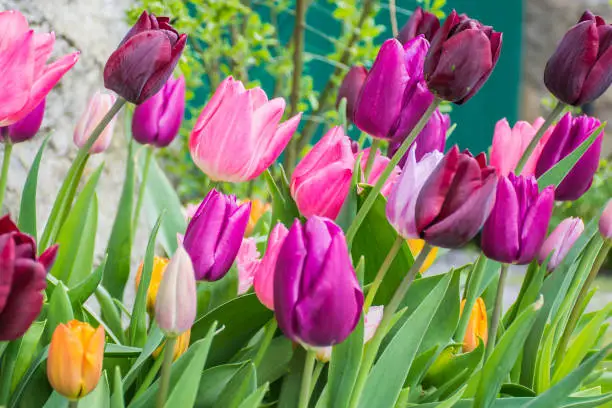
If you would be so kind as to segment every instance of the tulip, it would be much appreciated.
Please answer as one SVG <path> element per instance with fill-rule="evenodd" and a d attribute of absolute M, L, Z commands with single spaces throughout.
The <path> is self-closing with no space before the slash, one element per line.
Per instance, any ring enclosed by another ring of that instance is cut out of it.
<path fill-rule="evenodd" d="M 290 187 L 291 194 L 296 203 L 299 210 L 306 218 L 315 215 L 333 219 L 337 217 L 349 191 L 355 160 L 351 148 L 351 143 L 349 137 L 345 135 L 342 127 L 334 127 L 326 133 L 320 141 L 316 143 L 312 149 L 297 165 L 292 175 Z"/>
<path fill-rule="evenodd" d="M 501 177 L 498 184 L 495 203 L 492 211 L 483 228 L 481 244 L 484 254 L 491 259 L 505 263 L 528 264 L 537 254 L 545 238 L 553 208 L 554 200 L 554 191 L 552 186 L 547 187 L 539 193 L 537 181 L 534 177 L 515 176 L 512 172 L 508 177 Z"/>
<path fill-rule="evenodd" d="M 160 90 L 144 102 L 135 108 L 132 120 L 132 134 L 135 140 L 142 144 L 151 144 L 157 147 L 166 147 L 173 141 L 178 134 L 184 114 L 185 106 L 185 81 L 182 76 L 176 79 L 170 78 Z"/>
<path fill-rule="evenodd" d="M 564 103 L 575 106 L 580 106 L 593 101 L 603 94 L 612 83 L 612 50 L 610 46 L 611 25 L 605 23 L 603 18 L 595 15 L 586 10 L 576 25 L 569 29 L 546 64 L 544 75 L 544 82 L 549 91 Z"/>
<path fill-rule="evenodd" d="M 419 273 L 423 273 L 429 269 L 433 264 L 437 256 L 439 248 L 433 246 L 419 270 Z M 416 258 L 424 247 L 425 241 L 420 239 L 408 239 L 407 243 L 413 258 L 417 259 Z"/>
<path fill-rule="evenodd" d="M 177 337 L 174 345 L 173 356 L 173 361 L 175 361 L 182 355 L 186 352 L 189 346 L 191 330 L 189 329 Z M 152 354 L 153 358 L 155 359 L 159 358 L 166 344 L 165 340 L 160 346 L 156 348 Z"/>
<path fill-rule="evenodd" d="M 236 262 L 238 273 L 238 295 L 241 295 L 247 292 L 250 288 L 252 286 L 255 274 L 260 262 L 260 254 L 257 249 L 257 245 L 254 238 L 244 238 L 241 245 L 236 258 Z"/>
<path fill-rule="evenodd" d="M 241 82 L 234 79 L 230 76 L 221 83 L 201 113 L 190 136 L 189 147 L 194 163 L 214 181 L 241 182 L 251 180 L 257 177 L 277 159 L 290 140 L 297 128 L 301 117 L 301 113 L 280 124 L 285 108 L 285 101 L 281 98 L 276 98 L 269 101 L 264 91 L 258 87 L 246 90 Z"/>
<path fill-rule="evenodd" d="M 366 181 L 366 184 L 373 185 L 377 182 L 390 160 L 388 157 L 383 156 L 378 149 L 369 175 Z M 399 176 L 402 169 L 396 166 L 392 171 L 381 190 L 381 194 L 386 197 L 388 196 L 394 183 Z M 362 170 L 364 173 L 371 149 L 368 148 L 363 150 L 360 164 Z M 356 159 L 359 154 L 355 154 Z"/>
<path fill-rule="evenodd" d="M 579 218 L 569 217 L 560 222 L 550 235 L 546 239 L 539 250 L 538 257 L 538 262 L 541 264 L 552 254 L 547 265 L 548 272 L 556 269 L 561 263 L 571 248 L 584 230 L 584 222 Z"/>
<path fill-rule="evenodd" d="M 270 204 L 263 202 L 257 198 L 253 200 L 245 200 L 244 202 L 251 202 L 251 210 L 249 215 L 249 219 L 246 232 L 246 235 L 249 236 L 253 234 L 254 230 L 262 216 L 263 216 L 271 209 Z"/>
<path fill-rule="evenodd" d="M 612 238 L 612 200 L 609 200 L 605 207 L 599 220 L 599 230 L 602 236 L 606 239 L 611 240 Z"/>
<path fill-rule="evenodd" d="M 155 305 L 160 283 L 166 268 L 170 260 L 162 257 L 154 256 L 153 267 L 149 285 L 147 292 L 146 304 L 147 310 L 150 314 L 154 314 Z M 138 291 L 144 265 L 144 262 L 139 265 L 135 279 L 135 287 Z"/>
<path fill-rule="evenodd" d="M 466 332 L 463 343 L 463 352 L 468 353 L 476 349 L 481 340 L 485 346 L 488 340 L 488 327 L 486 307 L 483 299 L 479 297 L 473 307 L 469 319 Z M 460 313 L 463 313 L 466 300 L 462 299 L 460 306 Z"/>
<path fill-rule="evenodd" d="M 85 396 L 95 389 L 101 376 L 105 342 L 105 332 L 102 326 L 95 329 L 87 323 L 73 320 L 66 324 L 60 323 L 54 330 L 48 352 L 47 367 L 47 374 L 49 382 L 56 392 L 71 400 L 76 400 Z"/>
<path fill-rule="evenodd" d="M 403 46 L 397 39 L 386 40 L 381 47 L 374 63 L 365 80 L 355 108 L 354 117 L 355 125 L 361 130 L 376 138 L 383 139 L 404 139 L 409 133 L 433 101 L 434 97 L 428 90 L 423 80 L 423 65 L 425 56 L 429 47 L 427 40 L 421 35 L 411 40 Z"/>
<path fill-rule="evenodd" d="M 288 229 L 281 223 L 278 223 L 272 230 L 269 237 L 266 251 L 264 256 L 258 266 L 255 273 L 253 284 L 256 295 L 262 304 L 271 310 L 274 310 L 274 274 L 279 253 L 283 243 L 288 233 Z"/>
<path fill-rule="evenodd" d="M 220 279 L 228 272 L 236 257 L 242 241 L 248 223 L 250 210 L 250 203 L 238 205 L 235 196 L 229 196 L 212 189 L 207 195 L 190 221 L 185 234 L 183 244 L 193 263 L 195 275 L 198 280 L 215 281 Z"/>
<path fill-rule="evenodd" d="M 9 215 L 5 215 L 0 220 L 0 341 L 11 341 L 17 339 L 23 335 L 39 315 L 43 305 L 43 296 L 42 292 L 46 287 L 46 274 L 51 269 L 57 253 L 57 245 L 50 247 L 38 257 L 35 241 L 31 236 L 21 232 L 11 220 Z"/>
<path fill-rule="evenodd" d="M 277 259 L 274 280 L 274 306 L 279 326 L 285 335 L 292 340 L 308 346 L 332 346 L 345 340 L 358 323 L 362 310 L 364 297 L 353 268 L 344 235 L 341 228 L 328 219 L 315 216 L 308 219 L 304 226 L 296 219 L 284 241 Z"/>
<path fill-rule="evenodd" d="M 435 151 L 444 152 L 446 141 L 446 134 L 450 126 L 450 117 L 436 109 L 430 119 L 421 132 L 420 132 L 411 146 L 417 146 L 415 153 L 417 161 L 421 160 L 425 154 Z M 407 133 L 401 137 L 393 139 L 389 142 L 388 155 L 391 158 L 400 147 L 407 135 Z M 399 162 L 398 165 L 403 168 L 409 154 L 405 154 Z M 414 123 L 409 126 L 410 130 L 415 126 L 419 118 L 415 117 L 413 119 Z"/>
<path fill-rule="evenodd" d="M 36 108 L 26 116 L 17 122 L 11 125 L 3 127 L 0 127 L 0 141 L 7 143 L 20 143 L 32 139 L 38 132 L 41 126 L 44 114 L 45 106 L 45 100 L 43 100 Z"/>
<path fill-rule="evenodd" d="M 63 56 L 51 64 L 46 63 L 53 50 L 55 39 L 55 33 L 35 33 L 30 28 L 24 15 L 15 10 L 0 12 L 0 73 L 0 99 L 2 103 L 0 109 L 0 126 L 8 126 L 15 123 L 24 118 L 38 107 L 43 101 L 47 95 L 67 71 L 71 69 L 78 60 L 78 52 Z"/>
<path fill-rule="evenodd" d="M 420 7 L 417 7 L 413 12 L 406 24 L 401 29 L 397 38 L 403 45 L 419 35 L 423 34 L 426 39 L 431 42 L 435 34 L 440 29 L 440 21 L 434 14 L 424 10 Z"/>
<path fill-rule="evenodd" d="M 344 78 L 338 90 L 336 106 L 338 106 L 342 98 L 346 98 L 346 116 L 349 121 L 353 122 L 354 120 L 355 106 L 368 72 L 366 68 L 362 66 L 352 66 Z"/>
<path fill-rule="evenodd" d="M 190 257 L 183 246 L 179 246 L 166 268 L 159 286 L 157 298 L 155 305 L 155 319 L 159 327 L 167 336 L 176 337 L 190 329 L 195 320 L 197 304 L 196 284 L 194 270 Z"/>
<path fill-rule="evenodd" d="M 129 102 L 139 105 L 159 91 L 164 85 L 172 73 L 179 60 L 185 46 L 187 35 L 178 33 L 171 25 L 169 17 L 158 17 L 143 11 L 138 20 L 122 40 L 118 47 L 110 56 L 104 68 L 104 84 L 106 88 L 114 91 Z"/>
<path fill-rule="evenodd" d="M 500 176 L 508 176 L 510 172 L 514 171 L 527 147 L 537 132 L 544 122 L 544 118 L 538 117 L 533 124 L 523 121 L 516 122 L 513 128 L 510 128 L 508 121 L 504 118 L 497 122 L 494 133 L 490 160 L 491 166 L 495 167 Z M 542 150 L 549 139 L 555 126 L 551 126 L 543 135 L 522 170 L 520 174 L 524 176 L 531 176 L 535 174 L 535 170 L 536 164 L 541 154 Z"/>
<path fill-rule="evenodd" d="M 430 91 L 440 98 L 458 104 L 463 104 L 477 92 L 487 80 L 495 66 L 499 57 L 502 43 L 502 34 L 494 31 L 492 27 L 482 25 L 479 21 L 471 19 L 464 15 L 460 16 L 453 10 L 446 20 L 443 26 L 436 32 L 425 60 L 424 67 L 425 80 Z"/>
<path fill-rule="evenodd" d="M 582 115 L 575 118 L 568 112 L 556 125 L 537 162 L 535 173 L 538 178 L 572 152 L 583 142 L 601 125 L 598 119 Z M 598 168 L 604 134 L 602 132 L 595 141 L 583 155 L 555 190 L 555 199 L 560 201 L 575 200 L 582 196 L 591 186 L 595 174 Z"/>
<path fill-rule="evenodd" d="M 116 98 L 114 95 L 103 93 L 97 91 L 91 99 L 86 111 L 82 115 L 74 131 L 73 139 L 76 146 L 81 147 L 85 145 L 93 131 L 104 117 L 108 113 L 115 102 Z M 91 154 L 101 153 L 107 149 L 111 142 L 115 124 L 116 118 L 115 116 L 100 134 L 90 149 Z"/>

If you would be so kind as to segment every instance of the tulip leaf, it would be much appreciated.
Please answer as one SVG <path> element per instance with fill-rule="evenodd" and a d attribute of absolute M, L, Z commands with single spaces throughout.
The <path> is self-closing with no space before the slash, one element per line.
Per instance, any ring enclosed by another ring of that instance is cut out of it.
<path fill-rule="evenodd" d="M 471 267 L 466 284 L 464 310 L 472 310 L 478 298 L 481 294 L 481 283 L 482 283 L 488 261 L 489 260 L 482 253 Z M 459 322 L 455 336 L 455 341 L 463 341 L 462 337 L 463 337 L 470 317 L 470 313 L 465 313 L 460 316 Z"/>
<path fill-rule="evenodd" d="M 46 346 L 37 356 L 24 375 L 12 394 L 8 406 L 10 408 L 17 408 L 18 406 L 31 407 L 42 406 L 44 402 L 52 391 L 49 387 L 46 372 L 46 368 L 44 364 L 46 362 L 48 354 L 48 346 Z M 3 362 L 3 370 L 6 364 L 5 359 Z"/>
<path fill-rule="evenodd" d="M 604 122 L 585 140 L 575 149 L 538 178 L 538 185 L 541 190 L 550 185 L 558 186 L 565 178 L 584 154 L 594 143 L 606 126 L 606 122 Z"/>
<path fill-rule="evenodd" d="M 157 163 L 156 158 L 152 156 L 149 171 L 146 187 L 144 194 L 144 208 L 151 227 L 165 209 L 165 214 L 163 222 L 160 227 L 160 242 L 169 258 L 173 255 L 177 248 L 177 234 L 184 234 L 187 225 L 182 210 L 181 202 L 174 188 L 164 173 Z M 139 163 L 142 180 L 142 171 L 144 171 L 144 165 Z"/>
<path fill-rule="evenodd" d="M 220 394 L 215 404 L 215 407 L 224 408 L 237 408 L 246 397 L 256 391 L 257 387 L 257 381 L 255 367 L 253 363 L 247 362 L 233 375 Z"/>
<path fill-rule="evenodd" d="M 163 340 L 164 336 L 160 329 L 155 325 L 154 323 L 149 332 L 146 343 L 142 349 L 142 351 L 127 373 L 123 380 L 123 388 L 127 390 L 132 384 L 140 372 L 140 369 L 143 368 L 144 364 L 153 353 L 159 346 Z"/>
<path fill-rule="evenodd" d="M 117 344 L 107 343 L 105 346 L 104 353 L 105 357 L 123 357 L 136 358 L 141 354 L 142 350 L 141 348 L 131 347 Z"/>
<path fill-rule="evenodd" d="M 507 383 L 502 385 L 500 390 L 500 394 L 507 395 L 515 397 L 535 397 L 536 393 L 532 390 L 519 384 L 511 383 Z"/>
<path fill-rule="evenodd" d="M 264 383 L 255 391 L 248 396 L 237 408 L 259 408 L 269 388 L 269 383 Z"/>
<path fill-rule="evenodd" d="M 73 319 L 74 315 L 67 289 L 65 285 L 60 281 L 54 290 L 50 298 L 47 316 L 47 322 L 45 330 L 47 336 L 45 336 L 47 343 L 50 342 L 52 335 L 56 328 L 61 323 L 66 323 Z"/>
<path fill-rule="evenodd" d="M 37 186 L 40 163 L 45 149 L 51 135 L 48 135 L 43 141 L 32 163 L 23 188 L 19 213 L 18 226 L 21 231 L 34 237 L 35 242 L 37 242 L 37 216 L 36 205 L 38 202 L 36 198 L 37 196 Z"/>
<path fill-rule="evenodd" d="M 98 287 L 102 279 L 103 272 L 106 262 L 105 258 L 102 263 L 90 274 L 83 280 L 68 290 L 68 295 L 72 303 L 73 307 L 80 306 L 85 303 Z"/>
<path fill-rule="evenodd" d="M 128 330 L 130 343 L 131 345 L 141 347 L 145 345 L 147 334 L 147 312 L 146 308 L 147 296 L 153 270 L 155 245 L 158 232 L 162 221 L 164 217 L 164 211 L 162 211 L 159 216 L 157 221 L 150 235 L 145 254 L 144 263 L 142 272 L 132 311 L 130 323 Z"/>
<path fill-rule="evenodd" d="M 106 371 L 104 371 L 95 389 L 89 394 L 84 397 L 79 401 L 79 405 L 83 407 L 92 408 L 110 408 L 110 390 Z"/>
<path fill-rule="evenodd" d="M 358 407 L 393 407 L 400 393 L 420 345 L 445 294 L 452 278 L 453 273 L 446 273 L 439 282 L 397 332 L 380 356 L 369 375 Z"/>
<path fill-rule="evenodd" d="M 288 371 L 288 367 L 293 355 L 293 343 L 283 335 L 273 338 L 257 368 L 257 381 L 259 386 L 267 382 L 272 383 L 282 377 Z M 260 349 L 261 342 L 256 342 L 251 346 L 242 350 L 232 361 L 243 362 L 254 359 Z"/>
<path fill-rule="evenodd" d="M 272 198 L 272 207 L 271 226 L 273 227 L 279 222 L 283 223 L 288 228 L 290 228 L 294 220 L 300 216 L 297 206 L 290 193 L 286 176 L 280 165 L 279 167 L 282 173 L 279 182 L 275 181 L 268 168 L 264 173 L 264 177 L 267 183 L 270 194 Z"/>
<path fill-rule="evenodd" d="M 121 343 L 125 343 L 121 317 L 110 295 L 103 285 L 99 285 L 94 292 L 96 298 L 100 306 L 101 312 L 104 318 L 104 321 L 115 335 L 117 336 Z"/>
<path fill-rule="evenodd" d="M 21 380 L 34 359 L 41 338 L 44 332 L 46 321 L 34 322 L 19 341 L 19 347 L 14 367 L 12 371 L 11 391 L 14 391 L 20 380 Z"/>
<path fill-rule="evenodd" d="M 295 408 L 296 404 L 298 400 L 301 386 L 302 376 L 306 353 L 302 347 L 297 347 L 294 353 L 293 358 L 289 366 L 289 372 L 283 379 L 280 393 L 277 405 L 277 408 Z"/>
<path fill-rule="evenodd" d="M 126 166 L 125 177 L 121 195 L 106 251 L 107 257 L 107 261 L 103 276 L 103 285 L 114 298 L 123 299 L 124 289 L 130 273 L 131 252 L 133 236 L 132 225 L 132 217 L 134 202 L 134 187 L 135 181 L 133 152 L 135 143 L 131 140 L 128 145 L 128 151 L 126 161 Z"/>
<path fill-rule="evenodd" d="M 110 404 L 110 408 L 125 408 L 123 383 L 121 374 L 121 370 L 119 366 L 115 366 L 114 374 L 113 379 L 113 392 L 111 396 Z"/>
<path fill-rule="evenodd" d="M 220 365 L 204 370 L 200 377 L 200 386 L 199 388 L 195 406 L 202 408 L 212 408 L 216 407 L 216 403 L 221 393 L 234 376 L 245 364 L 243 363 L 236 363 L 232 364 L 228 364 Z"/>

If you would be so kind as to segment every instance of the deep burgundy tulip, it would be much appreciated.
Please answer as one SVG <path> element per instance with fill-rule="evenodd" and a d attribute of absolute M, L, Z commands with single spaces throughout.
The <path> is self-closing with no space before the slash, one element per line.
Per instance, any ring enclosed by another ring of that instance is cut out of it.
<path fill-rule="evenodd" d="M 507 177 L 501 177 L 497 188 L 495 204 L 491 213 L 484 225 L 482 232 L 481 244 L 484 253 L 488 258 L 505 263 L 527 264 L 533 260 L 545 239 L 554 203 L 554 188 L 550 186 L 539 192 L 537 181 L 533 176 L 516 176 L 511 172 Z"/>
<path fill-rule="evenodd" d="M 536 166 L 535 175 L 539 177 L 577 148 L 583 142 L 600 126 L 600 121 L 595 118 L 582 115 L 575 118 L 568 112 L 556 125 L 548 141 L 544 146 Z M 598 167 L 604 135 L 602 131 L 595 141 L 579 160 L 565 178 L 555 190 L 555 199 L 560 201 L 575 200 L 582 196 L 590 187 L 593 181 L 593 177 Z"/>
<path fill-rule="evenodd" d="M 104 81 L 105 87 L 115 92 L 130 102 L 140 104 L 160 90 L 172 73 L 180 57 L 185 46 L 187 35 L 178 33 L 171 25 L 169 17 L 157 17 L 144 11 L 138 20 L 121 42 L 118 47 L 109 58 L 104 69 Z"/>
<path fill-rule="evenodd" d="M 612 82 L 612 25 L 606 23 L 602 17 L 593 14 L 586 10 L 577 24 L 570 28 L 547 63 L 544 74 L 544 82 L 549 91 L 561 101 L 574 106 L 579 106 L 593 101 L 605 92 Z"/>
<path fill-rule="evenodd" d="M 132 120 L 132 133 L 135 140 L 142 144 L 151 144 L 157 147 L 165 147 L 169 145 L 178 134 L 184 114 L 185 106 L 185 81 L 182 76 L 176 79 L 169 78 L 161 90 L 136 108 Z"/>
<path fill-rule="evenodd" d="M 43 99 L 41 103 L 30 113 L 26 117 L 11 125 L 3 127 L 0 127 L 0 141 L 4 142 L 17 143 L 23 142 L 31 139 L 36 135 L 40 128 L 43 120 L 45 107 L 45 99 Z"/>
<path fill-rule="evenodd" d="M 19 231 L 8 215 L 0 218 L 0 341 L 10 341 L 21 337 L 27 330 L 40 313 L 43 303 L 43 296 L 42 292 L 46 286 L 46 274 L 54 262 L 57 252 L 57 245 L 48 248 L 41 256 L 37 258 L 36 244 L 32 237 Z"/>
<path fill-rule="evenodd" d="M 231 267 L 237 255 L 248 224 L 251 204 L 247 203 L 238 206 L 235 196 L 222 194 L 213 188 L 201 203 L 197 211 L 189 223 L 184 237 L 183 244 L 193 263 L 195 275 L 198 280 L 215 281 L 224 277 Z"/>
<path fill-rule="evenodd" d="M 274 306 L 279 326 L 285 335 L 292 340 L 307 345 L 320 347 L 337 344 L 346 339 L 356 326 L 361 314 L 364 298 L 353 268 L 344 235 L 341 228 L 328 219 L 314 216 L 308 219 L 304 226 L 296 219 L 284 241 L 277 258 L 274 280 Z"/>
<path fill-rule="evenodd" d="M 439 19 L 432 13 L 425 11 L 420 7 L 417 7 L 413 12 L 406 24 L 401 29 L 397 38 L 402 44 L 404 44 L 421 34 L 423 34 L 427 40 L 431 42 L 435 34 L 440 27 Z"/>
<path fill-rule="evenodd" d="M 366 68 L 362 66 L 352 66 L 344 78 L 338 90 L 336 106 L 338 106 L 342 98 L 346 98 L 346 115 L 348 120 L 352 122 L 354 121 L 354 113 L 357 100 L 368 72 Z"/>
<path fill-rule="evenodd" d="M 459 16 L 454 9 L 434 37 L 424 63 L 424 69 L 425 79 L 430 90 L 440 98 L 458 104 L 463 104 L 468 100 L 479 90 L 489 77 L 499 58 L 502 42 L 502 33 L 496 32 L 489 26 L 485 26 L 478 21 L 463 15 Z"/>

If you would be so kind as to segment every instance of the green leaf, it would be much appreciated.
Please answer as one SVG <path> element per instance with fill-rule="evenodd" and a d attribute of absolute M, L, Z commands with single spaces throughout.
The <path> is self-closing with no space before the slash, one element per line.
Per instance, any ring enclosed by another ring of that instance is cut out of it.
<path fill-rule="evenodd" d="M 245 363 L 232 377 L 218 397 L 215 406 L 221 408 L 237 408 L 243 400 L 257 389 L 257 381 L 254 363 Z"/>
<path fill-rule="evenodd" d="M 66 323 L 75 318 L 66 286 L 61 282 L 59 282 L 50 298 L 47 316 L 47 322 L 45 331 L 46 333 L 46 343 L 49 343 L 52 335 L 56 328 L 61 323 Z"/>
<path fill-rule="evenodd" d="M 466 285 L 466 292 L 464 310 L 472 310 L 478 297 L 482 294 L 481 287 L 486 269 L 487 271 L 491 268 L 487 268 L 488 260 L 482 253 L 475 262 L 474 262 L 470 271 Z M 464 329 L 467 325 L 470 317 L 470 313 L 466 313 L 460 316 L 455 338 L 458 342 L 464 340 L 457 338 L 463 334 L 458 333 L 461 331 L 465 333 Z"/>
<path fill-rule="evenodd" d="M 553 355 L 554 332 L 557 326 L 556 324 L 552 326 L 547 325 L 545 330 L 544 341 L 540 350 L 537 356 L 536 365 L 534 389 L 535 389 L 537 393 L 542 393 L 550 387 L 551 377 L 551 370 Z"/>
<path fill-rule="evenodd" d="M 134 150 L 134 141 L 130 140 L 127 153 L 125 178 L 116 216 L 113 225 L 106 252 L 107 256 L 107 261 L 103 277 L 103 285 L 114 298 L 122 299 L 124 291 L 130 272 L 131 251 L 133 235 L 132 228 L 132 215 L 134 203 L 134 186 L 135 182 L 133 150 Z"/>
<path fill-rule="evenodd" d="M 265 383 L 272 383 L 279 379 L 288 371 L 288 367 L 293 355 L 293 343 L 287 338 L 281 335 L 273 339 L 267 349 L 265 354 L 257 368 L 257 381 L 259 386 Z M 240 352 L 232 361 L 239 362 L 246 362 L 255 358 L 259 349 L 261 342 L 257 342 Z"/>
<path fill-rule="evenodd" d="M 116 357 L 125 358 L 136 358 L 141 354 L 142 350 L 141 348 L 133 347 L 110 343 L 106 343 L 104 351 L 104 356 L 110 358 L 118 358 Z"/>
<path fill-rule="evenodd" d="M 512 396 L 517 397 L 535 397 L 536 393 L 532 390 L 519 384 L 511 383 L 502 384 L 499 394 Z"/>
<path fill-rule="evenodd" d="M 123 384 L 121 374 L 121 370 L 119 366 L 115 366 L 113 381 L 113 391 L 110 402 L 110 408 L 125 408 L 124 397 L 123 398 L 124 393 Z"/>
<path fill-rule="evenodd" d="M 281 176 L 280 181 L 277 183 L 272 176 L 269 170 L 264 172 L 264 177 L 268 186 L 268 189 L 272 198 L 272 210 L 271 225 L 273 226 L 280 222 L 284 224 L 288 229 L 293 223 L 294 219 L 299 218 L 300 216 L 297 206 L 291 195 L 288 192 L 288 184 L 285 177 Z"/>
<path fill-rule="evenodd" d="M 228 364 L 220 365 L 204 370 L 200 377 L 200 387 L 199 387 L 195 405 L 199 408 L 216 408 L 216 403 L 222 391 L 233 377 L 244 365 L 244 363 L 236 363 L 234 364 Z"/>
<path fill-rule="evenodd" d="M 97 300 L 100 305 L 100 309 L 106 323 L 114 334 L 117 336 L 121 343 L 125 343 L 121 319 L 119 312 L 116 307 L 111 296 L 103 285 L 99 285 L 94 293 Z"/>
<path fill-rule="evenodd" d="M 106 261 L 105 258 L 98 267 L 82 281 L 75 285 L 75 286 L 68 290 L 68 295 L 72 303 L 73 307 L 79 306 L 86 302 L 98 287 L 102 279 L 102 276 Z"/>
<path fill-rule="evenodd" d="M 258 408 L 261 404 L 269 388 L 269 383 L 264 383 L 254 392 L 249 395 L 239 406 L 238 408 Z"/>
<path fill-rule="evenodd" d="M 296 402 L 299 398 L 302 376 L 306 353 L 302 347 L 298 347 L 295 351 L 289 366 L 289 373 L 284 376 L 282 383 L 281 390 L 277 405 L 277 408 L 295 408 Z"/>
<path fill-rule="evenodd" d="M 22 193 L 21 200 L 18 223 L 18 226 L 21 231 L 34 237 L 35 243 L 37 240 L 37 219 L 36 204 L 38 203 L 37 198 L 37 184 L 40 164 L 42 156 L 51 135 L 48 135 L 43 141 L 33 161 L 27 176 Z"/>
<path fill-rule="evenodd" d="M 20 340 L 19 343 L 19 351 L 18 351 L 12 375 L 11 391 L 13 392 L 31 364 L 36 354 L 37 349 L 45 327 L 46 321 L 41 322 L 34 322 Z"/>
<path fill-rule="evenodd" d="M 432 386 L 439 388 L 455 379 L 462 370 L 466 370 L 463 374 L 462 378 L 466 380 L 473 371 L 477 368 L 482 360 L 485 348 L 484 344 L 481 340 L 477 347 L 469 353 L 456 354 L 461 345 L 450 345 L 442 352 L 428 370 L 423 380 L 423 384 L 428 387 Z M 440 393 L 441 397 L 445 394 Z"/>
<path fill-rule="evenodd" d="M 137 377 L 147 360 L 159 346 L 164 338 L 164 336 L 160 329 L 154 324 L 151 328 L 145 344 L 140 354 L 134 363 L 130 368 L 123 380 L 123 388 L 127 390 L 132 384 Z"/>
<path fill-rule="evenodd" d="M 92 408 L 110 408 L 110 391 L 106 371 L 104 371 L 95 389 L 91 393 L 87 395 L 79 401 L 79 405 L 83 407 Z"/>
<path fill-rule="evenodd" d="M 9 404 L 8 403 L 9 408 L 16 408 L 20 401 L 23 405 L 21 406 L 39 406 L 43 405 L 42 403 L 34 404 L 24 404 L 22 398 L 26 400 L 29 395 L 37 398 L 35 399 L 44 398 L 43 402 L 46 400 L 45 389 L 50 389 L 46 374 L 46 370 L 43 364 L 47 360 L 48 350 L 48 346 L 41 351 L 26 372 L 12 394 Z M 30 388 L 34 388 L 36 392 L 32 393 L 25 391 Z M 41 376 L 43 381 L 42 384 L 44 388 L 40 388 L 40 384 Z"/>

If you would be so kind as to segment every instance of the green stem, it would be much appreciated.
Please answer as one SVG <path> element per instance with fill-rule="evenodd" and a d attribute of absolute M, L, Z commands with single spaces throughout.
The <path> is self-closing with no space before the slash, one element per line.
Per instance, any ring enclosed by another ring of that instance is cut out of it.
<path fill-rule="evenodd" d="M 496 337 L 499 325 L 500 318 L 503 305 L 503 295 L 509 264 L 503 263 L 500 269 L 500 275 L 498 284 L 496 297 L 491 319 L 491 324 L 489 328 L 488 339 L 486 347 L 484 361 L 486 361 L 495 347 Z M 472 311 L 464 310 L 465 313 L 469 313 Z"/>
<path fill-rule="evenodd" d="M 358 141 L 358 145 L 360 150 L 363 149 L 365 143 L 368 137 L 368 134 L 365 132 L 361 132 L 361 133 L 360 137 Z"/>
<path fill-rule="evenodd" d="M 376 294 L 385 276 L 397 254 L 399 251 L 404 240 L 399 234 L 391 246 L 386 257 L 380 267 L 375 277 L 367 294 L 364 304 L 364 312 L 367 313 L 368 309 L 372 304 Z"/>
<path fill-rule="evenodd" d="M 396 4 L 395 0 L 389 0 L 389 6 L 390 20 L 392 31 L 393 37 L 397 37 L 399 33 L 398 26 L 396 11 Z"/>
<path fill-rule="evenodd" d="M 299 398 L 298 408 L 307 408 L 309 403 L 311 387 L 313 368 L 314 368 L 316 352 L 308 350 L 306 357 L 302 376 L 301 387 Z"/>
<path fill-rule="evenodd" d="M 606 240 L 600 250 L 586 279 L 584 284 L 581 289 L 575 302 L 571 312 L 566 326 L 559 343 L 555 357 L 556 361 L 559 362 L 564 354 L 573 333 L 581 316 L 582 304 L 587 296 L 590 288 L 607 257 L 608 254 L 612 246 L 612 241 Z"/>
<path fill-rule="evenodd" d="M 149 170 L 153 155 L 153 149 L 145 145 L 145 161 L 143 170 L 141 184 L 140 182 L 139 192 L 134 212 L 134 215 L 132 227 L 132 232 L 134 235 L 137 230 L 139 220 L 140 212 L 144 198 L 144 194 L 146 189 L 149 171 Z"/>
<path fill-rule="evenodd" d="M 68 403 L 68 407 L 71 408 L 78 408 L 79 401 L 77 400 L 69 400 Z"/>
<path fill-rule="evenodd" d="M 174 354 L 173 352 L 177 338 L 175 337 L 167 337 L 166 343 L 165 350 L 171 352 L 164 352 L 163 362 L 162 364 L 160 380 L 160 386 L 158 391 L 157 402 L 157 408 L 163 408 L 166 402 L 169 386 L 171 372 L 171 368 Z"/>
<path fill-rule="evenodd" d="M 357 407 L 367 379 L 368 374 L 374 362 L 383 339 L 390 328 L 391 323 L 398 308 L 405 297 L 407 292 L 430 252 L 433 248 L 426 242 L 424 246 L 406 275 L 396 290 L 390 302 L 384 309 L 383 316 L 379 325 L 373 337 L 370 341 L 366 349 L 351 398 L 351 402 L 349 407 L 353 408 Z"/>
<path fill-rule="evenodd" d="M 537 145 L 543 136 L 546 131 L 558 118 L 562 113 L 566 106 L 563 102 L 558 101 L 556 106 L 546 119 L 543 125 L 540 127 L 524 152 L 514 172 L 517 175 L 521 173 L 523 169 Z"/>
<path fill-rule="evenodd" d="M 313 371 L 312 380 L 310 389 L 310 393 L 312 394 L 322 371 L 325 365 L 326 364 L 319 361 L 316 361 L 316 364 Z"/>
<path fill-rule="evenodd" d="M 375 138 L 372 142 L 366 163 L 365 169 L 364 172 L 364 177 L 366 182 L 366 184 L 368 180 L 373 166 L 375 161 L 376 155 L 377 152 L 381 144 L 381 143 L 380 139 Z"/>
<path fill-rule="evenodd" d="M 360 226 L 374 204 L 376 198 L 382 189 L 386 181 L 395 167 L 399 162 L 417 136 L 425 126 L 431 116 L 442 100 L 436 97 L 432 102 L 424 114 L 420 119 L 388 163 L 383 172 L 370 192 L 347 231 L 346 238 L 349 248 Z"/>
<path fill-rule="evenodd" d="M 470 297 L 469 293 L 472 287 L 477 288 L 482 280 L 482 273 L 483 269 L 481 266 L 481 262 L 486 261 L 485 255 L 481 253 L 478 259 L 473 264 L 468 276 L 464 289 L 463 298 L 466 302 L 463 309 L 471 311 L 477 299 L 475 296 Z M 463 342 L 469 321 L 470 313 L 461 315 L 458 327 L 455 336 L 455 341 L 459 343 Z"/>
<path fill-rule="evenodd" d="M 153 382 L 158 373 L 160 369 L 166 353 L 168 349 L 164 347 L 162 354 L 155 360 L 153 365 L 147 374 L 147 375 L 134 396 L 134 400 L 135 400 L 146 391 Z M 172 352 L 173 355 L 173 349 Z"/>
<path fill-rule="evenodd" d="M 8 140 L 5 145 L 3 157 L 2 170 L 0 178 L 0 211 L 2 210 L 2 206 L 4 199 L 8 178 L 8 174 L 10 162 L 10 159 L 13 147 L 12 143 Z"/>
<path fill-rule="evenodd" d="M 266 325 L 264 332 L 264 336 L 258 351 L 253 361 L 253 363 L 257 369 L 262 361 L 272 341 L 277 328 L 277 320 L 273 317 Z"/>

